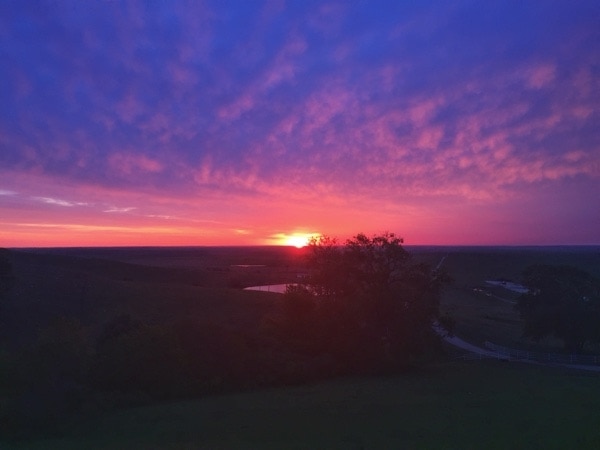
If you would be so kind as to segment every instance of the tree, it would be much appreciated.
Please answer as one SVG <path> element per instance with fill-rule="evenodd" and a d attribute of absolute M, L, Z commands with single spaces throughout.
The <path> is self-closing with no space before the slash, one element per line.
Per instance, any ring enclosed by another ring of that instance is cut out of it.
<path fill-rule="evenodd" d="M 8 336 L 11 320 L 10 307 L 8 297 L 9 292 L 15 284 L 15 277 L 13 274 L 13 267 L 10 260 L 10 251 L 0 247 L 0 343 Z"/>
<path fill-rule="evenodd" d="M 298 342 L 300 338 L 299 327 L 304 327 L 304 340 L 312 341 L 312 348 L 317 348 L 332 355 L 349 369 L 378 370 L 405 364 L 430 349 L 439 341 L 432 328 L 439 315 L 439 296 L 441 287 L 449 279 L 425 265 L 416 263 L 402 245 L 403 241 L 392 232 L 369 237 L 364 234 L 358 234 L 343 245 L 338 245 L 337 240 L 327 237 L 314 238 L 309 244 L 308 253 L 309 274 L 300 288 L 292 288 L 286 295 L 284 302 L 291 303 L 283 310 L 294 313 L 285 320 L 290 326 L 290 338 Z"/>
<path fill-rule="evenodd" d="M 523 274 L 523 285 L 528 288 L 528 292 L 520 296 L 516 306 L 524 322 L 524 336 L 536 339 L 540 339 L 546 336 L 555 336 L 563 341 L 566 349 L 573 353 L 580 353 L 587 343 L 600 342 L 600 280 L 580 269 L 568 266 L 534 265 L 526 269 Z"/>
<path fill-rule="evenodd" d="M 14 283 L 13 269 L 9 257 L 10 254 L 8 250 L 0 247 L 0 300 L 12 286 Z"/>

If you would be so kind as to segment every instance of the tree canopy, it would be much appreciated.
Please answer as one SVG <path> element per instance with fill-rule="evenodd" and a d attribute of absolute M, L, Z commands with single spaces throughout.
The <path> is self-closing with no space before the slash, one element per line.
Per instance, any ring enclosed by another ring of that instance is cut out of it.
<path fill-rule="evenodd" d="M 370 237 L 360 233 L 340 246 L 336 239 L 325 237 L 315 238 L 309 243 L 308 256 L 309 274 L 300 285 L 289 288 L 286 297 L 287 323 L 291 338 L 303 349 L 326 353 L 334 357 L 351 369 L 379 370 L 386 367 L 403 365 L 433 348 L 439 342 L 431 327 L 439 316 L 439 294 L 446 277 L 422 263 L 416 263 L 404 247 L 402 239 L 390 232 Z"/>
<path fill-rule="evenodd" d="M 14 278 L 12 265 L 9 258 L 10 253 L 7 249 L 0 248 L 0 325 L 5 324 L 6 316 L 4 309 L 4 299 L 8 292 L 14 284 Z M 1 325 L 0 328 L 4 328 Z"/>
<path fill-rule="evenodd" d="M 0 295 L 12 285 L 13 279 L 12 269 L 12 265 L 9 259 L 9 251 L 0 247 Z"/>
<path fill-rule="evenodd" d="M 567 266 L 535 265 L 524 270 L 523 284 L 529 290 L 518 299 L 517 308 L 524 322 L 524 336 L 539 339 L 548 336 L 555 336 L 563 341 L 566 349 L 574 353 L 580 353 L 587 343 L 600 342 L 600 280 L 588 273 L 575 267 Z"/>

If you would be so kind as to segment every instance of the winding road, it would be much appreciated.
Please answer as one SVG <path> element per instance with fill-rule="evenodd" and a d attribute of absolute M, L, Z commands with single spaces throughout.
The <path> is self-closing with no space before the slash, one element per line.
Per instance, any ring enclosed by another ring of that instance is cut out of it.
<path fill-rule="evenodd" d="M 449 344 L 470 353 L 478 355 L 481 358 L 490 358 L 508 361 L 522 362 L 539 365 L 554 367 L 564 367 L 572 369 L 600 372 L 600 365 L 566 364 L 561 363 L 543 362 L 527 359 L 520 359 L 512 358 L 508 355 L 482 348 L 467 342 L 455 336 L 451 336 L 438 325 L 434 325 L 435 331 Z"/>

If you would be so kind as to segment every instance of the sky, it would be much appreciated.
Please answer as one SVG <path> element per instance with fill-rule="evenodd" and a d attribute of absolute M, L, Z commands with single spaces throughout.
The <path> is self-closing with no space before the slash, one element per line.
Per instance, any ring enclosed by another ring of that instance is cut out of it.
<path fill-rule="evenodd" d="M 183 245 L 251 245 L 296 243 L 299 237 L 322 234 L 343 238 L 362 233 L 394 232 L 411 245 L 537 245 L 600 244 L 600 4 L 597 0 L 383 1 L 231 1 L 129 1 L 0 1 L 0 247 Z"/>

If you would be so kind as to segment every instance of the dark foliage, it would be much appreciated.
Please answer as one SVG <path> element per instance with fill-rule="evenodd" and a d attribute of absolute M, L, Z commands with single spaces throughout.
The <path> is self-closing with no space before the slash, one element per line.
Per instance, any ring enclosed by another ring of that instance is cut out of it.
<path fill-rule="evenodd" d="M 89 311 L 75 306 L 81 303 L 80 281 L 104 283 L 113 279 L 111 273 L 102 272 L 108 265 L 104 263 L 87 268 L 73 261 L 20 253 L 17 292 L 33 292 L 26 296 L 12 296 L 13 304 L 24 306 L 12 314 L 22 331 L 11 331 L 0 349 L 0 432 L 23 438 L 38 432 L 58 433 L 74 419 L 114 408 L 266 386 L 303 383 L 348 374 L 384 372 L 409 363 L 433 347 L 436 341 L 430 325 L 438 316 L 438 294 L 444 278 L 424 265 L 415 264 L 394 234 L 369 238 L 359 235 L 342 246 L 327 238 L 316 241 L 308 248 L 310 272 L 305 284 L 290 287 L 283 301 L 249 303 L 251 295 L 241 303 L 218 291 L 205 291 L 214 297 L 189 301 L 175 296 L 158 299 L 119 297 L 124 292 L 135 292 L 142 282 L 123 282 L 120 274 L 115 275 L 119 289 L 111 290 L 120 301 L 99 294 L 103 290 L 90 288 Z M 48 286 L 66 287 L 64 291 L 41 292 L 22 290 L 42 275 L 59 281 Z M 0 258 L 2 280 L 13 280 L 10 259 Z M 150 283 L 163 283 L 141 269 L 132 274 Z M 295 277 L 298 271 L 286 268 Z M 28 305 L 45 306 L 34 310 Z"/>
<path fill-rule="evenodd" d="M 13 269 L 9 257 L 10 254 L 8 250 L 0 248 L 0 301 L 2 298 L 14 283 Z"/>
<path fill-rule="evenodd" d="M 427 265 L 414 263 L 410 255 L 403 247 L 401 239 L 390 233 L 370 237 L 360 234 L 339 246 L 335 239 L 324 237 L 310 242 L 308 258 L 309 275 L 301 285 L 290 287 L 286 295 L 280 330 L 282 337 L 299 352 L 332 356 L 338 363 L 342 371 L 357 373 L 384 371 L 401 367 L 416 360 L 436 347 L 438 340 L 431 327 L 439 316 L 439 296 L 442 285 L 448 280 L 446 276 L 430 269 Z"/>
<path fill-rule="evenodd" d="M 564 341 L 565 348 L 573 353 L 580 353 L 586 344 L 600 342 L 600 281 L 585 271 L 569 266 L 533 265 L 524 271 L 523 285 L 528 288 L 528 292 L 519 297 L 517 308 L 525 323 L 524 336 L 538 339 L 548 336 L 554 336 Z"/>
<path fill-rule="evenodd" d="M 90 380 L 96 389 L 121 392 L 139 391 L 153 398 L 167 398 L 177 393 L 181 379 L 181 353 L 174 333 L 171 327 L 160 325 L 146 325 L 127 316 L 121 316 L 106 324 L 96 346 L 94 361 L 90 375 Z"/>
<path fill-rule="evenodd" d="M 10 321 L 5 298 L 9 291 L 15 283 L 15 278 L 13 274 L 13 268 L 10 259 L 10 254 L 9 250 L 0 247 L 0 343 L 4 340 L 7 333 L 8 324 Z"/>
<path fill-rule="evenodd" d="M 87 391 L 87 377 L 92 355 L 85 329 L 77 319 L 63 317 L 59 317 L 50 321 L 48 326 L 40 330 L 35 341 L 5 355 L 7 365 L 6 380 L 11 389 L 5 399 L 6 405 L 4 425 L 17 434 L 39 429 L 59 430 L 61 424 L 65 418 L 81 410 Z"/>

